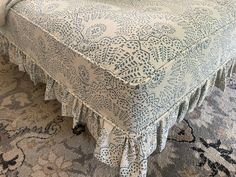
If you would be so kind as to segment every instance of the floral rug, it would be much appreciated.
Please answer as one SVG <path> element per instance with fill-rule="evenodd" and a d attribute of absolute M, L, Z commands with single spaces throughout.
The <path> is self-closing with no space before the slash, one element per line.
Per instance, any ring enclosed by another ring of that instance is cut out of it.
<path fill-rule="evenodd" d="M 95 141 L 87 131 L 79 135 L 73 134 L 72 128 L 72 118 L 60 116 L 60 104 L 56 101 L 44 101 L 44 96 L 45 84 L 34 86 L 27 74 L 20 72 L 16 66 L 8 62 L 7 58 L 0 57 L 0 177 L 118 177 L 119 170 L 110 167 L 100 162 L 93 157 L 93 152 L 95 145 Z M 170 132 L 167 145 L 164 151 L 160 154 L 154 152 L 149 159 L 148 170 L 148 177 L 236 177 L 236 74 L 233 78 L 228 80 L 228 85 L 224 93 L 215 88 L 213 92 L 204 102 L 202 106 L 198 108 L 193 112 L 187 115 L 183 122 L 175 126 Z"/>

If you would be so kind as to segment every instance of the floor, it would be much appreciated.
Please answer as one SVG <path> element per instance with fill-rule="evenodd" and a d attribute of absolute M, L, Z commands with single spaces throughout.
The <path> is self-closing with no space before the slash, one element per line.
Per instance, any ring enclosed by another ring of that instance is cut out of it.
<path fill-rule="evenodd" d="M 10 64 L 6 57 L 0 57 L 0 177 L 108 177 L 118 177 L 118 169 L 113 169 L 100 162 L 93 157 L 93 152 L 95 144 L 94 140 L 87 131 L 79 135 L 72 134 L 72 118 L 60 116 L 60 104 L 56 101 L 44 101 L 44 93 L 45 85 L 40 85 L 34 86 L 27 74 L 18 71 L 17 66 Z M 149 159 L 148 170 L 148 177 L 232 177 L 236 176 L 236 74 L 228 82 L 227 90 L 224 93 L 217 89 L 205 100 L 202 106 L 198 108 L 193 112 L 187 115 L 183 122 L 177 125 L 171 130 L 166 148 L 160 155 L 155 151 Z"/>

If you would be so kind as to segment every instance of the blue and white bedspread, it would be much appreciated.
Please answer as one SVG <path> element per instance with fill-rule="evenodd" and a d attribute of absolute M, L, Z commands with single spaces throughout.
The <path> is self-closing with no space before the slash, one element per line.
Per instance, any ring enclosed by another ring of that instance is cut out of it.
<path fill-rule="evenodd" d="M 169 129 L 176 123 L 180 122 L 188 112 L 199 106 L 215 85 L 224 91 L 226 77 L 236 71 L 235 63 L 236 49 L 236 0 L 96 0 L 23 0 L 1 0 L 1 15 L 0 42 L 0 53 L 9 55 L 10 61 L 18 65 L 20 70 L 27 72 L 35 83 L 44 81 L 47 85 L 45 99 L 58 99 L 62 104 L 62 115 L 74 117 L 74 126 L 81 122 L 86 124 L 88 129 L 96 141 L 96 148 L 94 154 L 99 160 L 113 167 L 120 166 L 120 177 L 146 177 L 147 159 L 154 150 L 162 151 L 166 143 Z M 7 10 L 12 7 L 6 18 Z"/>

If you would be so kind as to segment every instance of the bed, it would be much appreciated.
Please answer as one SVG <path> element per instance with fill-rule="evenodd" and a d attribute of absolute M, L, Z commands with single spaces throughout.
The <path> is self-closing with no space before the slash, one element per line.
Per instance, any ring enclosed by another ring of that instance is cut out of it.
<path fill-rule="evenodd" d="M 167 139 L 169 129 L 176 123 L 180 122 L 188 112 L 193 110 L 196 106 L 200 106 L 205 97 L 209 94 L 215 85 L 223 91 L 225 87 L 225 79 L 235 71 L 236 38 L 236 0 L 179 0 L 175 1 L 169 0 L 57 0 L 22 0 L 12 5 L 4 20 L 4 24 L 0 29 L 0 53 L 9 56 L 10 61 L 18 65 L 20 70 L 28 73 L 35 84 L 42 82 L 46 83 L 45 100 L 56 99 L 62 104 L 62 115 L 73 117 L 73 127 L 80 125 L 85 125 L 96 141 L 95 157 L 110 166 L 120 168 L 120 177 L 146 177 L 148 156 L 156 150 L 160 152 L 164 149 Z"/>

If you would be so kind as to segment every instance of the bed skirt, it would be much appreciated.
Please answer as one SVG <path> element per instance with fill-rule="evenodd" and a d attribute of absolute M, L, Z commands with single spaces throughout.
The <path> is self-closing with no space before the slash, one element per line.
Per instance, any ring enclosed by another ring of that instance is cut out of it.
<path fill-rule="evenodd" d="M 209 76 L 204 82 L 186 95 L 173 106 L 154 123 L 137 134 L 129 134 L 112 123 L 105 117 L 103 117 L 79 99 L 74 93 L 67 89 L 64 85 L 53 78 L 34 61 L 36 61 L 2 35 L 0 34 L 0 54 L 8 56 L 10 61 L 18 66 L 20 71 L 27 72 L 34 84 L 41 82 L 46 83 L 45 100 L 57 99 L 61 104 L 62 116 L 66 116 L 73 117 L 73 125 L 74 127 L 79 124 L 86 124 L 87 128 L 96 141 L 96 147 L 94 153 L 95 157 L 102 162 L 107 164 L 112 167 L 120 167 L 120 177 L 145 177 L 147 170 L 147 159 L 156 149 L 160 152 L 164 149 L 167 139 L 169 130 L 176 122 L 180 122 L 188 112 L 192 111 L 196 106 L 200 106 L 206 96 L 210 94 L 214 86 L 224 90 L 226 83 L 226 77 L 232 76 L 232 73 L 236 71 L 235 59 L 232 59 L 220 67 L 218 71 Z"/>

